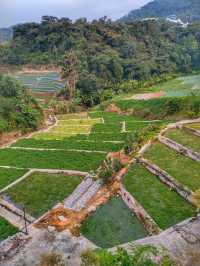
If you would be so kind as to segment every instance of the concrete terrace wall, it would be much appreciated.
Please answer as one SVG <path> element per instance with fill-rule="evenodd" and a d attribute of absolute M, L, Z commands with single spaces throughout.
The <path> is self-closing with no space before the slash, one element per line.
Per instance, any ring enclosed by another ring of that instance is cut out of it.
<path fill-rule="evenodd" d="M 173 189 L 181 196 L 190 203 L 196 207 L 196 206 L 192 198 L 192 191 L 188 188 L 177 181 L 171 176 L 168 173 L 161 169 L 156 165 L 151 162 L 150 161 L 143 158 L 138 158 L 138 162 L 145 166 L 150 172 L 159 178 L 162 182 L 166 184 Z"/>
<path fill-rule="evenodd" d="M 182 129 L 189 133 L 191 133 L 199 137 L 200 137 L 200 130 L 198 130 L 185 126 L 181 127 L 184 128 Z"/>
<path fill-rule="evenodd" d="M 145 210 L 134 198 L 123 186 L 122 184 L 120 187 L 120 194 L 123 200 L 128 207 L 128 208 L 134 212 L 138 219 L 144 226 L 147 232 L 151 235 L 158 234 L 162 231 L 156 223 L 149 215 Z"/>
<path fill-rule="evenodd" d="M 193 160 L 200 162 L 200 154 L 196 152 L 195 152 L 188 148 L 168 138 L 159 136 L 158 139 L 161 143 L 173 149 L 179 153 L 192 159 Z"/>
<path fill-rule="evenodd" d="M 173 226 L 157 235 L 156 236 L 148 237 L 132 242 L 120 245 L 120 247 L 124 248 L 131 253 L 134 246 L 137 245 L 152 245 L 160 247 L 160 246 L 165 248 L 169 251 L 179 264 L 177 265 L 186 266 L 200 266 L 199 258 L 200 259 L 199 255 L 200 247 L 200 214 L 197 217 L 186 220 L 178 224 Z M 113 248 L 109 250 L 114 253 L 117 248 Z"/>

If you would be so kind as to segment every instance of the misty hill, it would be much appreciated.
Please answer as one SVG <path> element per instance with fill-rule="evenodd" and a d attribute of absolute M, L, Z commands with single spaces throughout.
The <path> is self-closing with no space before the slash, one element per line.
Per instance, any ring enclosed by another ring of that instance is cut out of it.
<path fill-rule="evenodd" d="M 131 11 L 128 15 L 120 19 L 123 21 L 134 21 L 140 19 L 156 17 L 157 18 L 166 18 L 170 16 L 174 16 L 178 19 L 180 19 L 184 22 L 190 22 L 199 21 L 200 19 L 200 1 L 198 0 L 155 0 L 136 10 Z"/>

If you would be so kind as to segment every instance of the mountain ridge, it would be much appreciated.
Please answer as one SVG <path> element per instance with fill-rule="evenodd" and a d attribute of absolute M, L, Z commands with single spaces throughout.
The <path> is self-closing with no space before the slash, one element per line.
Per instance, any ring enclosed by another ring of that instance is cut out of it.
<path fill-rule="evenodd" d="M 200 21 L 200 1 L 198 0 L 155 0 L 148 3 L 139 9 L 134 10 L 130 11 L 127 15 L 121 18 L 120 21 L 124 21 L 128 22 L 130 21 L 134 21 L 147 18 L 166 18 L 170 16 L 176 16 L 177 19 L 181 19 L 184 23 L 189 23 L 197 21 Z"/>

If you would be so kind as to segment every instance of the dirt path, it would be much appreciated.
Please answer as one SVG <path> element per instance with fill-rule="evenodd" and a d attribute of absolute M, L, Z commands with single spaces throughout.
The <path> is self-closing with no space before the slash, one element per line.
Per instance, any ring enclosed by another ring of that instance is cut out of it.
<path fill-rule="evenodd" d="M 53 118 L 50 118 L 46 120 L 45 125 L 46 123 L 46 128 L 40 129 L 35 132 L 32 132 L 24 135 L 20 132 L 19 131 L 15 131 L 8 133 L 4 133 L 4 134 L 0 136 L 0 149 L 8 148 L 9 147 L 13 144 L 17 142 L 18 140 L 23 139 L 30 138 L 35 134 L 36 134 L 49 131 L 51 129 L 55 126 L 57 125 L 58 121 L 56 117 L 57 116 L 53 116 Z"/>

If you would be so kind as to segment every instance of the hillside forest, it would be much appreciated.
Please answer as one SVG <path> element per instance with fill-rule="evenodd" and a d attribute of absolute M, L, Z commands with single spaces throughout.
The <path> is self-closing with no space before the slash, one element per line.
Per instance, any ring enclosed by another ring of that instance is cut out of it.
<path fill-rule="evenodd" d="M 91 106 L 109 98 L 120 90 L 130 90 L 143 85 L 144 81 L 150 80 L 150 84 L 161 77 L 165 79 L 168 76 L 175 73 L 187 73 L 192 71 L 198 70 L 200 66 L 200 23 L 194 23 L 185 28 L 173 23 L 160 20 L 156 21 L 151 20 L 132 22 L 113 22 L 106 17 L 88 22 L 85 18 L 79 19 L 74 22 L 67 18 L 60 18 L 49 16 L 44 16 L 40 23 L 27 23 L 18 25 L 13 28 L 13 39 L 8 43 L 0 45 L 0 65 L 55 65 L 64 67 L 64 76 L 69 78 L 76 88 L 75 96 L 80 101 L 87 106 Z M 70 82 L 66 82 L 70 88 Z M 70 96 L 70 89 L 67 94 Z"/>

